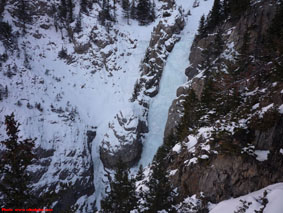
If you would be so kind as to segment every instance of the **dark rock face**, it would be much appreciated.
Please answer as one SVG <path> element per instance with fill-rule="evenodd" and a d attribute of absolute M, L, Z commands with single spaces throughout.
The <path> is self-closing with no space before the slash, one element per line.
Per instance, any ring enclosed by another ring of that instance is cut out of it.
<path fill-rule="evenodd" d="M 177 97 L 173 102 L 169 109 L 167 123 L 166 121 L 165 132 L 165 138 L 169 136 L 169 134 L 174 133 L 175 135 L 176 131 L 176 128 L 181 121 L 183 110 L 183 103 L 185 100 L 186 94 L 188 94 L 188 91 L 189 87 L 183 86 L 182 86 L 177 89 Z M 204 80 L 199 78 L 193 78 L 192 81 L 191 86 L 195 93 L 198 99 L 199 101 L 204 87 Z"/>
<path fill-rule="evenodd" d="M 263 146 L 258 143 L 257 135 L 255 135 L 248 133 L 235 136 L 232 140 L 240 140 L 239 142 L 246 140 L 252 143 L 256 150 L 264 149 L 269 151 L 267 159 L 263 161 L 258 161 L 255 156 L 236 153 L 219 150 L 219 154 L 210 154 L 208 159 L 197 158 L 195 163 L 188 163 L 188 159 L 192 159 L 195 156 L 200 156 L 203 154 L 209 154 L 200 148 L 202 141 L 199 140 L 195 149 L 197 153 L 191 153 L 184 150 L 179 154 L 171 153 L 171 159 L 173 163 L 170 165 L 170 169 L 173 170 L 178 169 L 177 173 L 171 178 L 174 185 L 179 188 L 181 197 L 185 197 L 189 195 L 198 194 L 201 192 L 205 193 L 206 198 L 212 202 L 218 202 L 233 197 L 237 197 L 265 187 L 271 184 L 283 181 L 283 155 L 282 153 L 283 143 L 282 139 L 283 135 L 283 114 L 271 128 L 261 132 L 262 135 L 269 135 L 269 141 L 263 140 L 268 143 Z"/>
<path fill-rule="evenodd" d="M 185 98 L 185 96 L 183 95 L 181 96 L 180 96 L 176 99 L 173 102 L 169 109 L 167 122 L 166 123 L 164 134 L 164 137 L 168 137 L 171 133 L 176 133 L 176 128 L 181 121 L 183 109 L 183 104 L 182 104 Z"/>
<path fill-rule="evenodd" d="M 267 161 L 259 162 L 255 158 L 249 157 L 244 158 L 240 156 L 228 154 L 215 155 L 208 160 L 201 160 L 199 159 L 197 163 L 193 165 L 185 165 L 183 159 L 192 158 L 189 156 L 179 156 L 175 162 L 178 167 L 178 172 L 172 179 L 174 184 L 179 187 L 181 196 L 185 197 L 188 195 L 198 194 L 202 191 L 209 201 L 214 202 L 219 202 L 223 200 L 228 199 L 231 197 L 237 197 L 257 190 L 273 183 L 279 182 L 283 181 L 282 173 L 283 171 L 283 162 L 281 153 L 277 152 L 270 155 Z"/>
<path fill-rule="evenodd" d="M 92 142 L 96 136 L 96 131 L 91 130 L 87 130 L 86 134 L 87 136 L 87 143 L 89 152 L 91 153 L 91 146 Z"/>
<path fill-rule="evenodd" d="M 120 147 L 117 151 L 113 153 L 108 153 L 110 152 L 106 149 L 101 148 L 100 151 L 101 160 L 102 160 L 104 166 L 108 168 L 112 168 L 112 169 L 116 167 L 118 162 L 119 162 L 119 159 L 129 167 L 131 167 L 135 165 L 139 160 L 141 155 L 142 149 L 142 143 L 140 142 L 134 142 L 131 144 L 127 144 Z"/>
<path fill-rule="evenodd" d="M 218 202 L 225 199 L 229 199 L 231 197 L 237 197 L 246 194 L 264 187 L 272 183 L 273 182 L 282 181 L 282 178 L 279 178 L 272 174 L 273 171 L 268 168 L 268 165 L 264 164 L 260 165 L 259 163 L 254 160 L 249 161 L 245 161 L 241 158 L 233 156 L 218 156 L 209 164 L 214 166 L 213 167 L 207 168 L 195 167 L 195 169 L 191 170 L 189 175 L 186 173 L 188 176 L 184 175 L 181 179 L 184 187 L 185 188 L 192 193 L 201 191 L 205 193 L 208 198 L 213 202 Z M 282 173 L 282 162 L 278 165 L 281 173 Z M 191 184 L 186 184 L 189 182 Z"/>
<path fill-rule="evenodd" d="M 269 147 L 277 147 L 281 145 L 282 145 L 283 137 L 283 120 L 281 116 L 281 118 L 274 126 L 269 129 L 265 130 L 255 130 L 255 136 L 254 145 L 259 148 L 257 149 L 263 150 L 267 150 L 271 148 Z"/>
<path fill-rule="evenodd" d="M 279 109 L 283 105 L 281 92 L 283 88 L 282 81 L 276 80 L 266 77 L 272 75 L 272 69 L 261 57 L 265 54 L 262 37 L 265 37 L 276 10 L 275 0 L 256 3 L 237 20 L 227 21 L 222 25 L 217 27 L 214 32 L 203 38 L 196 37 L 191 51 L 190 60 L 191 64 L 186 71 L 189 80 L 186 86 L 180 87 L 177 92 L 177 99 L 173 101 L 170 109 L 165 134 L 166 139 L 172 132 L 177 133 L 177 126 L 182 122 L 182 118 L 185 112 L 184 103 L 189 91 L 193 91 L 196 97 L 197 106 L 201 106 L 203 96 L 207 94 L 214 96 L 205 107 L 209 108 L 203 116 L 204 123 L 198 122 L 200 126 L 190 130 L 187 136 L 182 141 L 178 141 L 182 148 L 178 153 L 171 151 L 169 155 L 168 171 L 177 171 L 169 177 L 176 188 L 180 191 L 180 200 L 190 195 L 204 193 L 208 201 L 216 202 L 243 195 L 275 183 L 283 181 L 283 116 Z M 218 67 L 209 69 L 208 78 L 213 79 L 208 92 L 207 91 L 209 80 L 205 80 L 205 74 L 196 76 L 199 72 L 200 66 L 204 61 L 202 49 L 208 49 L 215 39 L 215 34 L 219 29 L 224 32 L 223 39 L 226 45 L 223 49 L 223 53 L 229 52 L 230 58 L 235 58 L 240 51 L 243 44 L 243 35 L 248 31 L 252 42 L 248 44 L 248 52 L 253 53 L 257 63 L 246 62 L 243 73 L 234 73 L 230 70 L 225 73 L 221 73 L 221 64 L 229 64 L 229 58 L 215 56 L 211 53 L 211 61 L 215 61 L 213 66 Z M 223 127 L 230 118 L 231 123 L 244 122 L 245 125 L 235 129 L 232 133 L 227 134 L 228 130 Z M 222 102 L 216 100 L 230 100 L 236 97 L 242 98 L 240 103 L 233 103 L 231 109 L 227 104 L 221 107 Z M 199 132 L 200 128 L 212 128 L 211 135 L 205 137 Z M 229 91 L 232 87 L 238 95 L 225 98 L 225 91 Z M 192 149 L 188 148 L 192 142 L 189 137 L 195 138 L 195 144 Z M 265 159 L 260 159 L 258 153 L 266 153 Z M 237 80 L 231 80 L 231 74 L 237 75 Z M 278 53 L 270 53 L 276 59 Z M 215 97 L 211 91 L 217 91 Z M 187 109 L 188 111 L 195 109 L 197 114 L 197 108 Z M 233 43 L 233 48 L 227 47 Z M 187 122 L 192 124 L 192 119 Z M 210 117 L 210 113 L 215 115 Z"/>

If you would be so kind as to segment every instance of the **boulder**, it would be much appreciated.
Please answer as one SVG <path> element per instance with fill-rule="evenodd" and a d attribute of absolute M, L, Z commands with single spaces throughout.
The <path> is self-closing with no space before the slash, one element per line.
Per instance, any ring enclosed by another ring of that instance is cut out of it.
<path fill-rule="evenodd" d="M 143 134 L 147 132 L 147 128 L 146 123 L 138 118 L 138 116 L 133 113 L 133 111 L 124 112 L 120 111 L 121 112 L 117 113 L 112 122 L 109 123 L 109 129 L 105 134 L 100 147 L 100 157 L 102 161 L 104 166 L 108 168 L 115 168 L 120 159 L 124 163 L 129 167 L 133 166 L 137 163 L 140 158 L 142 150 L 142 140 Z"/>

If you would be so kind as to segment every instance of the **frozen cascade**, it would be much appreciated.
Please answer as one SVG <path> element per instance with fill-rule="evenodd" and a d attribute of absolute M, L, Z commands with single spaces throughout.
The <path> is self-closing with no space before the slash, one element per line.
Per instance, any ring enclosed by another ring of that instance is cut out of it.
<path fill-rule="evenodd" d="M 104 134 L 108 128 L 108 121 L 117 113 L 117 109 L 121 109 L 127 106 L 128 100 L 131 96 L 132 92 L 132 87 L 129 86 L 129 81 L 134 83 L 139 75 L 138 71 L 136 76 L 134 73 L 129 76 L 129 72 L 128 74 L 120 77 L 122 79 L 121 82 L 127 82 L 127 84 L 120 83 L 123 92 L 118 92 L 123 94 L 122 99 L 121 96 L 111 94 L 111 87 L 109 91 L 103 91 L 104 87 L 99 93 L 108 95 L 104 95 L 106 101 L 102 101 L 101 111 L 100 116 L 95 117 L 98 119 L 99 123 L 98 127 L 96 131 L 96 137 L 92 143 L 92 157 L 94 168 L 94 183 L 95 189 L 94 198 L 96 201 L 96 207 L 100 210 L 100 202 L 103 197 L 105 193 L 105 187 L 107 182 L 107 178 L 105 175 L 105 169 L 101 160 L 99 151 L 100 143 L 103 139 Z M 138 67 L 140 61 L 143 57 L 150 40 L 150 33 L 152 30 L 153 26 L 149 26 L 145 31 L 143 28 L 136 28 L 135 33 L 139 35 L 139 41 L 135 50 L 131 61 L 128 61 L 128 69 L 134 69 L 139 70 Z M 117 78 L 112 81 L 117 81 Z M 114 98 L 117 96 L 118 100 Z M 128 92 L 128 95 L 124 95 Z M 142 30 L 143 32 L 137 31 Z M 117 84 L 117 82 L 112 82 Z M 102 111 L 108 112 L 106 113 Z"/>
<path fill-rule="evenodd" d="M 151 163 L 154 156 L 156 152 L 159 147 L 163 142 L 164 131 L 168 115 L 168 110 L 174 98 L 176 98 L 176 91 L 178 87 L 186 82 L 185 69 L 190 65 L 188 60 L 190 52 L 191 46 L 198 28 L 200 17 L 204 14 L 208 14 L 208 13 L 212 6 L 213 2 L 212 0 L 208 1 L 201 1 L 199 7 L 193 8 L 193 1 L 188 1 L 185 3 L 181 0 L 176 3 L 180 3 L 187 11 L 191 10 L 191 16 L 188 16 L 186 25 L 184 29 L 181 34 L 181 40 L 177 43 L 172 51 L 169 56 L 166 63 L 160 83 L 160 87 L 158 95 L 154 98 L 150 104 L 148 121 L 149 125 L 149 132 L 146 137 L 144 143 L 143 152 L 139 164 L 146 166 Z M 136 171 L 136 168 L 132 169 Z"/>

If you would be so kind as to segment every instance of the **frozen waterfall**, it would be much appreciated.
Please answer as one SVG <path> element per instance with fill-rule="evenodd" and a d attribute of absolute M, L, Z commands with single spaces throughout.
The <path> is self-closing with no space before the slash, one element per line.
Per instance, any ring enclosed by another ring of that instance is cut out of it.
<path fill-rule="evenodd" d="M 163 141 L 164 131 L 168 115 L 168 110 L 173 101 L 176 97 L 176 91 L 178 87 L 186 82 L 185 70 L 189 65 L 189 56 L 194 37 L 197 32 L 198 27 L 200 18 L 203 14 L 207 14 L 212 7 L 213 1 L 201 1 L 199 7 L 193 8 L 193 1 L 189 1 L 185 2 L 180 0 L 176 3 L 182 4 L 188 14 L 189 9 L 191 13 L 187 18 L 185 27 L 181 34 L 181 40 L 177 42 L 174 48 L 170 54 L 167 60 L 162 76 L 160 83 L 160 87 L 159 92 L 155 98 L 153 98 L 150 104 L 148 121 L 149 125 L 149 133 L 147 134 L 145 139 L 143 151 L 140 162 L 143 166 L 146 166 L 153 161 L 152 160 L 158 148 L 162 145 Z"/>

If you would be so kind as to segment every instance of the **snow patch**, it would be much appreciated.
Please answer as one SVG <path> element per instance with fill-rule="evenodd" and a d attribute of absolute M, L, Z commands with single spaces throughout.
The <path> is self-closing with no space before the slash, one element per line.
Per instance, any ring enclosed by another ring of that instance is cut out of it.
<path fill-rule="evenodd" d="M 273 102 L 272 104 L 270 104 L 267 106 L 262 108 L 259 114 L 259 117 L 262 118 L 265 112 L 266 112 L 274 106 Z"/>
<path fill-rule="evenodd" d="M 194 147 L 197 143 L 197 138 L 191 135 L 189 135 L 188 138 L 189 142 L 186 143 L 187 148 L 189 152 L 194 152 Z"/>
<path fill-rule="evenodd" d="M 181 152 L 181 148 L 182 148 L 180 143 L 179 143 L 175 145 L 172 150 L 175 152 L 179 154 Z"/>
<path fill-rule="evenodd" d="M 192 165 L 197 163 L 198 159 L 197 157 L 194 157 L 189 160 L 184 161 L 184 164 L 186 164 L 186 166 L 190 166 L 192 163 Z"/>
<path fill-rule="evenodd" d="M 211 205 L 210 208 L 210 213 L 233 213 L 237 211 L 242 207 L 243 207 L 243 202 L 245 202 L 249 205 L 245 212 L 248 213 L 253 213 L 256 211 L 258 211 L 263 207 L 260 201 L 264 195 L 265 190 L 267 194 L 266 198 L 268 201 L 264 210 L 264 213 L 282 213 L 283 211 L 283 204 L 282 200 L 283 194 L 283 183 L 276 183 L 278 184 L 274 184 L 262 189 L 243 196 L 237 198 L 233 198 L 228 200 L 223 201 L 215 205 Z"/>
<path fill-rule="evenodd" d="M 178 170 L 176 168 L 175 170 L 171 170 L 169 174 L 169 176 L 174 176 Z"/>
<path fill-rule="evenodd" d="M 255 150 L 255 154 L 257 155 L 256 159 L 259 161 L 264 161 L 268 159 L 269 150 Z"/>

